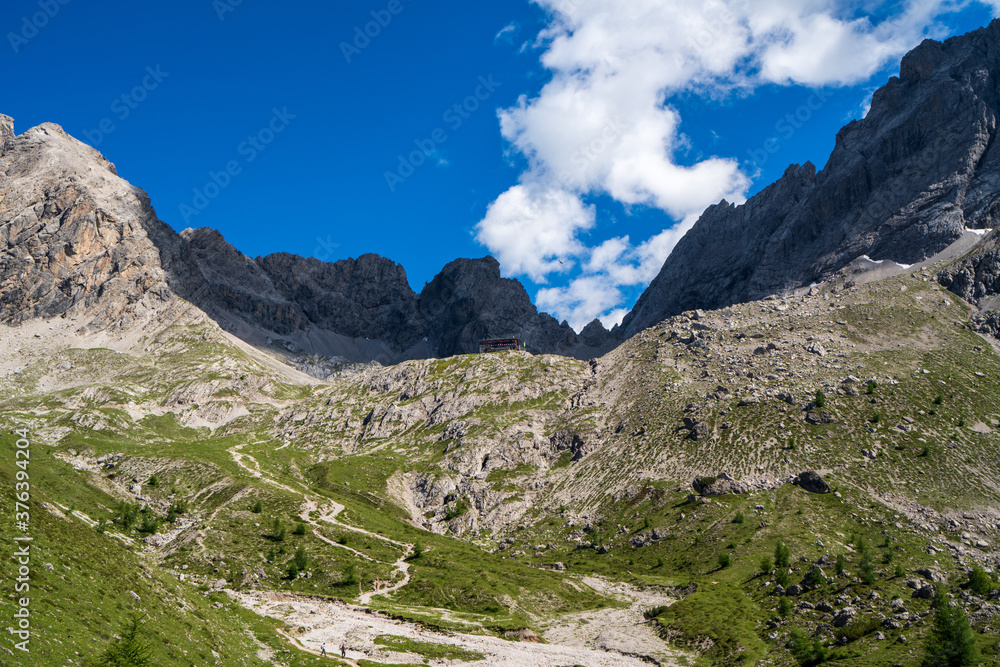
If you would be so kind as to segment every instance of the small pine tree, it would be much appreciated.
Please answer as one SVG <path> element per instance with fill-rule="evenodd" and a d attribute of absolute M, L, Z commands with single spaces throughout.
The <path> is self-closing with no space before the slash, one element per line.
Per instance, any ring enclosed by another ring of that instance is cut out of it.
<path fill-rule="evenodd" d="M 837 556 L 835 568 L 836 574 L 839 576 L 843 576 L 845 571 L 846 561 L 845 557 L 841 554 Z"/>
<path fill-rule="evenodd" d="M 961 606 L 951 606 L 943 590 L 939 589 L 935 596 L 933 607 L 935 611 L 932 628 L 926 646 L 926 652 L 923 667 L 963 667 L 975 665 L 979 662 L 975 638 L 967 617 Z"/>
<path fill-rule="evenodd" d="M 306 535 L 307 531 L 306 524 L 301 522 L 296 525 L 296 526 L 293 532 L 296 536 L 302 536 Z"/>
<path fill-rule="evenodd" d="M 815 396 L 815 403 L 816 407 L 821 409 L 825 407 L 826 403 L 826 398 L 821 388 L 817 390 Z"/>
<path fill-rule="evenodd" d="M 644 524 L 644 529 L 648 529 L 650 528 L 652 524 L 651 520 L 647 515 L 644 519 L 643 526 Z"/>
<path fill-rule="evenodd" d="M 731 564 L 731 558 L 729 553 L 723 553 L 718 556 L 719 569 L 728 568 Z"/>
<path fill-rule="evenodd" d="M 829 660 L 830 656 L 829 651 L 821 642 L 818 637 L 809 638 L 802 630 L 795 628 L 791 631 L 791 639 L 789 644 L 789 648 L 793 656 L 801 667 L 813 667 Z"/>
<path fill-rule="evenodd" d="M 157 476 L 154 474 L 149 478 L 148 482 L 148 486 L 152 487 L 154 488 L 158 486 L 158 480 Z"/>
<path fill-rule="evenodd" d="M 661 569 L 665 567 L 666 567 L 666 563 L 665 559 L 661 556 L 657 556 L 657 567 Z"/>
<path fill-rule="evenodd" d="M 284 541 L 286 534 L 286 530 L 281 521 L 277 517 L 274 521 L 272 528 L 272 536 L 274 540 L 279 541 Z"/>
<path fill-rule="evenodd" d="M 790 583 L 790 575 L 786 569 L 779 569 L 776 574 L 776 582 L 784 588 L 788 587 Z"/>
<path fill-rule="evenodd" d="M 424 547 L 420 541 L 415 541 L 413 548 L 413 554 L 412 558 L 420 558 L 424 551 Z"/>
<path fill-rule="evenodd" d="M 287 572 L 287 578 L 294 581 L 298 578 L 299 570 L 296 564 L 293 563 L 289 565 Z"/>
<path fill-rule="evenodd" d="M 355 565 L 351 564 L 346 568 L 342 584 L 348 586 L 352 586 L 358 584 L 358 577 Z"/>
<path fill-rule="evenodd" d="M 294 563 L 298 570 L 303 571 L 307 570 L 308 559 L 305 551 L 303 547 L 299 547 L 296 552 L 294 558 Z"/>
<path fill-rule="evenodd" d="M 783 542 L 778 542 L 775 549 L 774 560 L 775 566 L 779 568 L 788 568 L 790 561 L 790 549 Z"/>
<path fill-rule="evenodd" d="M 867 385 L 866 390 L 867 395 L 873 395 L 879 384 L 874 380 L 870 380 Z"/>
<path fill-rule="evenodd" d="M 862 557 L 859 566 L 859 576 L 862 582 L 867 585 L 873 585 L 877 579 L 877 576 L 874 564 L 871 560 L 867 552 Z"/>
<path fill-rule="evenodd" d="M 262 512 L 263 508 L 261 500 L 258 499 L 252 507 L 252 512 L 258 514 Z"/>
<path fill-rule="evenodd" d="M 901 564 L 897 564 L 895 568 L 894 575 L 897 579 L 898 578 L 904 577 L 906 573 L 905 570 Z"/>
<path fill-rule="evenodd" d="M 773 561 L 770 556 L 765 556 L 761 559 L 760 566 L 760 571 L 761 575 L 765 576 L 769 575 L 772 571 L 774 567 Z"/>
<path fill-rule="evenodd" d="M 733 524 L 745 524 L 745 516 L 742 511 L 737 513 L 733 520 Z"/>
<path fill-rule="evenodd" d="M 944 396 L 939 394 L 934 398 L 933 403 L 936 405 L 943 405 Z"/>
<path fill-rule="evenodd" d="M 273 563 L 276 559 L 277 555 L 276 554 L 275 548 L 272 546 L 267 556 L 267 561 Z"/>
<path fill-rule="evenodd" d="M 93 667 L 144 667 L 152 665 L 152 652 L 150 647 L 143 637 L 142 621 L 138 615 L 133 614 L 123 624 L 118 634 L 118 638 L 113 640 L 101 655 L 89 663 Z"/>
<path fill-rule="evenodd" d="M 778 607 L 778 615 L 784 618 L 789 616 L 792 611 L 792 605 L 790 600 L 786 597 L 780 597 Z"/>

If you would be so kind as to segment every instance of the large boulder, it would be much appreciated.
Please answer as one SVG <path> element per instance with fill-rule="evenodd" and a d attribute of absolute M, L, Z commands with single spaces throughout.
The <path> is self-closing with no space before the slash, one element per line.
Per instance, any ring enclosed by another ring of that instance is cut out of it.
<path fill-rule="evenodd" d="M 819 494 L 829 494 L 832 490 L 820 474 L 813 471 L 804 471 L 793 479 L 792 483 L 799 486 L 809 492 Z"/>

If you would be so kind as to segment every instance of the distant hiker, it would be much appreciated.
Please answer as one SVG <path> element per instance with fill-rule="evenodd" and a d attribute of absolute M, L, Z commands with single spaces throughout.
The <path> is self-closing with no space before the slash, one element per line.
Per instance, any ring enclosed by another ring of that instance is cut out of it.
<path fill-rule="evenodd" d="M 326 657 L 327 655 L 325 642 L 324 641 L 321 645 L 321 656 Z"/>
<path fill-rule="evenodd" d="M 340 648 L 341 654 L 343 658 L 346 658 L 346 644 L 342 644 Z"/>

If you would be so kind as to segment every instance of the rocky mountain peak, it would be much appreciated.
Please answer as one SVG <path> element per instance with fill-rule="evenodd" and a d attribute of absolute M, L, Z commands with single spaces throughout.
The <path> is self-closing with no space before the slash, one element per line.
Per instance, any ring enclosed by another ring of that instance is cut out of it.
<path fill-rule="evenodd" d="M 966 230 L 996 227 L 1000 205 L 1000 148 L 994 142 L 1000 110 L 1000 22 L 994 21 L 989 27 L 944 42 L 926 41 L 902 59 L 900 78 L 893 78 L 874 94 L 870 113 L 842 128 L 826 166 L 818 173 L 811 164 L 790 167 L 781 178 L 739 207 L 724 203 L 708 208 L 688 234 L 677 245 L 660 272 L 624 321 L 618 335 L 628 337 L 670 316 L 696 308 L 716 308 L 757 299 L 821 281 L 862 256 L 912 265 L 939 253 L 963 236 Z"/>

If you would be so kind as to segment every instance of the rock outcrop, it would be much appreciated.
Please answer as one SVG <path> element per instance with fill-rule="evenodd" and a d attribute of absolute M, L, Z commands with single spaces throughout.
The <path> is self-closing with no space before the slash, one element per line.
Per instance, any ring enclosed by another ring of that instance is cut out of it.
<path fill-rule="evenodd" d="M 235 334 L 255 344 L 275 344 L 294 354 L 340 357 L 352 362 L 393 361 L 476 352 L 481 338 L 516 336 L 532 351 L 590 358 L 608 352 L 615 340 L 598 322 L 578 336 L 569 326 L 537 311 L 521 283 L 503 277 L 494 258 L 454 260 L 418 295 L 410 288 L 404 269 L 390 260 L 371 254 L 332 263 L 281 253 L 253 259 L 237 251 L 216 230 L 188 228 L 179 234 L 159 220 L 145 192 L 120 179 L 113 164 L 54 124 L 44 124 L 15 137 L 12 118 L 0 115 L 0 316 L 1 322 L 18 323 L 32 318 L 79 317 L 83 328 L 116 330 L 127 327 L 182 297 Z"/>
<path fill-rule="evenodd" d="M 996 145 L 1000 74 L 1000 22 L 994 21 L 989 27 L 939 43 L 929 39 L 903 58 L 900 73 L 875 93 L 868 116 L 841 129 L 826 167 L 818 173 L 811 164 L 791 166 L 781 179 L 738 207 L 725 201 L 708 209 L 680 242 L 616 334 L 624 339 L 671 316 L 693 308 L 715 308 L 754 300 L 819 281 L 864 255 L 910 265 L 937 254 L 962 236 L 966 229 L 994 228 L 1000 211 L 1000 146 Z"/>

